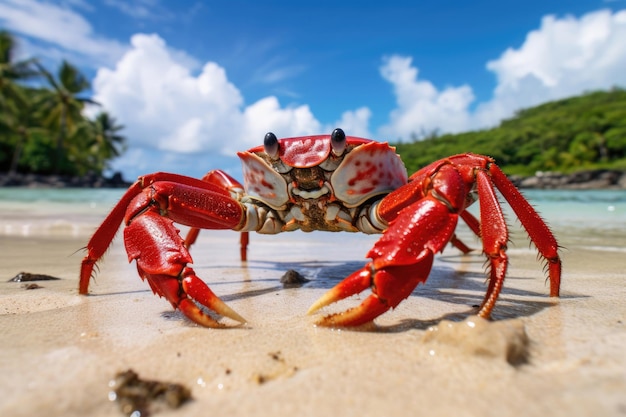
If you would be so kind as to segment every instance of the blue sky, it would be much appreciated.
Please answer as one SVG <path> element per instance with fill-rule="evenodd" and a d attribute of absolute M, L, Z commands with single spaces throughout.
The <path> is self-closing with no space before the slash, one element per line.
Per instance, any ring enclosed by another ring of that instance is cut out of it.
<path fill-rule="evenodd" d="M 265 131 L 272 130 L 280 137 L 328 132 L 335 126 L 343 127 L 349 134 L 383 140 L 408 140 L 412 134 L 434 131 L 455 132 L 492 126 L 521 108 L 550 100 L 626 83 L 626 1 L 589 0 L 504 2 L 500 1 L 386 1 L 384 6 L 354 1 L 317 1 L 313 2 L 261 1 L 70 0 L 49 2 L 40 0 L 0 0 L 0 26 L 13 32 L 18 38 L 21 56 L 37 56 L 52 70 L 65 58 L 79 67 L 92 82 L 92 94 L 125 128 L 130 150 L 112 166 L 130 178 L 145 172 L 164 170 L 197 176 L 210 169 L 223 168 L 238 176 L 238 164 L 233 152 L 260 144 Z"/>

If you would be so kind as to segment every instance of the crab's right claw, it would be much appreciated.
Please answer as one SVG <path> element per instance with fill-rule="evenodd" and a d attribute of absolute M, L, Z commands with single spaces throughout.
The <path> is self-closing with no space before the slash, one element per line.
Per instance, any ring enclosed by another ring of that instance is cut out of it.
<path fill-rule="evenodd" d="M 364 291 L 372 285 L 372 274 L 368 264 L 362 269 L 353 273 L 322 296 L 310 307 L 307 314 L 312 314 L 322 308 L 336 302 Z M 318 321 L 317 324 L 328 326 L 341 326 L 358 325 L 356 321 L 365 323 L 374 319 L 366 320 L 363 316 L 364 312 L 375 310 L 376 303 L 372 306 L 370 305 L 375 298 L 372 293 L 359 307 L 353 308 L 345 312 L 326 316 Z M 377 316 L 383 313 L 386 309 L 375 315 Z M 378 302 L 379 308 L 384 305 Z M 356 319 L 362 318 L 361 321 Z M 366 302 L 369 306 L 365 306 Z"/>
<path fill-rule="evenodd" d="M 363 268 L 353 273 L 327 292 L 310 307 L 308 314 L 313 313 L 324 307 L 370 288 L 372 293 L 358 306 L 339 313 L 332 314 L 324 317 L 317 321 L 318 325 L 333 327 L 345 327 L 358 326 L 372 322 L 376 318 L 390 309 L 395 307 L 403 300 L 408 297 L 419 283 L 425 281 L 432 265 L 433 255 L 430 251 L 424 251 L 422 260 L 415 264 L 407 265 L 387 266 L 377 270 L 372 261 Z"/>
<path fill-rule="evenodd" d="M 216 295 L 212 291 L 202 280 L 197 277 L 191 268 L 186 268 L 182 282 L 182 289 L 187 293 L 188 298 L 181 300 L 178 307 L 188 318 L 197 323 L 206 327 L 223 327 L 223 325 L 204 313 L 196 304 L 197 303 L 220 315 L 244 324 L 248 321 L 236 312 L 225 303 Z"/>
<path fill-rule="evenodd" d="M 230 318 L 243 324 L 246 320 L 222 301 L 201 279 L 197 277 L 193 269 L 189 267 L 185 267 L 180 277 L 175 278 L 164 274 L 148 274 L 142 268 L 138 267 L 139 274 L 142 278 L 146 279 L 155 293 L 167 299 L 175 309 L 179 309 L 187 318 L 204 327 L 219 328 L 226 326 L 204 311 L 201 306 L 221 316 Z"/>

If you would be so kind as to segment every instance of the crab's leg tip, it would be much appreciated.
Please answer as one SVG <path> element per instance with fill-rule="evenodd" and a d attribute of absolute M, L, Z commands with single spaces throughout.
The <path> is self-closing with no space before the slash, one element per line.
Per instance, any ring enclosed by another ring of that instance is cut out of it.
<path fill-rule="evenodd" d="M 322 327 L 356 327 L 370 325 L 373 323 L 373 318 L 370 317 L 365 313 L 357 308 L 341 313 L 338 313 L 323 317 L 316 321 L 315 324 Z"/>
<path fill-rule="evenodd" d="M 382 300 L 377 296 L 372 294 L 363 300 L 361 304 L 355 307 L 340 313 L 332 314 L 319 319 L 316 324 L 321 326 L 330 327 L 357 327 L 365 325 L 371 325 L 376 318 L 387 311 L 391 308 L 390 304 Z"/>
<path fill-rule="evenodd" d="M 183 288 L 186 292 L 188 297 L 194 301 L 199 305 L 203 306 L 212 311 L 222 316 L 232 319 L 241 323 L 245 323 L 248 321 L 231 308 L 222 300 L 212 292 L 208 286 L 196 276 L 192 269 L 188 269 L 187 274 L 183 281 Z"/>
<path fill-rule="evenodd" d="M 324 294 L 312 305 L 308 311 L 308 314 L 311 314 L 322 308 L 338 301 L 342 300 L 359 293 L 365 290 L 371 286 L 371 269 L 369 265 L 355 272 L 346 278 L 334 287 L 329 290 Z"/>
<path fill-rule="evenodd" d="M 224 325 L 203 312 L 195 303 L 188 299 L 183 299 L 177 307 L 185 316 L 195 323 L 208 328 L 223 328 Z"/>
<path fill-rule="evenodd" d="M 242 324 L 246 324 L 248 321 L 243 317 L 237 313 L 233 311 L 231 315 L 226 316 Z"/>
<path fill-rule="evenodd" d="M 239 322 L 243 324 L 247 323 L 247 320 L 227 305 L 220 300 L 219 305 L 214 305 L 218 303 L 215 303 L 212 307 L 212 309 L 219 314 L 223 316 Z"/>
<path fill-rule="evenodd" d="M 310 315 L 323 308 L 324 307 L 329 305 L 341 299 L 335 295 L 334 291 L 331 290 L 327 292 L 313 303 L 307 312 L 307 315 Z"/>
<path fill-rule="evenodd" d="M 341 320 L 337 320 L 341 313 L 337 313 L 337 314 L 326 315 L 316 320 L 315 323 L 316 326 L 327 327 L 342 327 Z"/>

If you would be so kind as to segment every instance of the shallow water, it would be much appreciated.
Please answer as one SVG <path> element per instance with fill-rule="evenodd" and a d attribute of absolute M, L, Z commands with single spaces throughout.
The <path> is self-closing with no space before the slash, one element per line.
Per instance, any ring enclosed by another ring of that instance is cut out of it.
<path fill-rule="evenodd" d="M 528 190 L 523 193 L 551 227 L 560 241 L 569 246 L 581 246 L 591 250 L 604 250 L 626 252 L 626 190 Z"/>
<path fill-rule="evenodd" d="M 39 189 L 17 188 L 0 188 L 0 234 L 5 235 L 35 236 L 42 235 L 67 235 L 76 236 L 91 233 L 102 220 L 108 211 L 122 195 L 125 190 L 113 189 Z"/>
<path fill-rule="evenodd" d="M 77 236 L 91 233 L 121 196 L 125 190 L 115 189 L 50 189 L 0 188 L 0 234 L 28 236 L 37 235 L 68 235 Z M 589 248 L 616 251 L 626 251 L 626 191 L 620 190 L 527 190 L 523 193 L 550 225 L 561 240 L 567 241 L 568 245 L 581 245 Z M 519 222 L 511 222 L 513 238 L 519 232 L 518 228 Z M 508 219 L 514 219 L 512 212 L 507 208 Z M 477 207 L 471 207 L 473 212 L 477 213 Z"/>

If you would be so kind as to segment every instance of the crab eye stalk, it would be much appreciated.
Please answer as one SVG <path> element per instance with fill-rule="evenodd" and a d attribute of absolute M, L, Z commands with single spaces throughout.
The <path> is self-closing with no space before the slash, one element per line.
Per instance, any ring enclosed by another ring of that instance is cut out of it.
<path fill-rule="evenodd" d="M 333 154 L 336 156 L 341 156 L 345 150 L 346 146 L 346 136 L 343 130 L 339 128 L 335 128 L 331 134 L 331 143 Z"/>
<path fill-rule="evenodd" d="M 264 149 L 266 154 L 272 159 L 278 159 L 279 149 L 279 145 L 278 140 L 275 134 L 270 132 L 265 135 L 264 140 Z"/>

